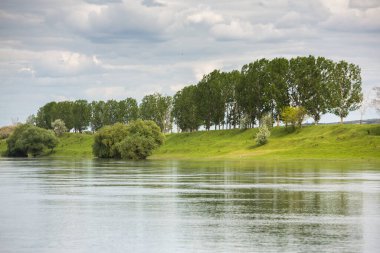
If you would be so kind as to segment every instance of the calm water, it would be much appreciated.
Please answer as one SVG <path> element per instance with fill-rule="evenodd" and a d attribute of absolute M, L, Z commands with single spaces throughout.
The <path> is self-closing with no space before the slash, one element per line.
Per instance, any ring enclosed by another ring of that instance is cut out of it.
<path fill-rule="evenodd" d="M 88 160 L 81 161 L 63 160 L 22 160 L 0 159 L 0 252 L 279 252 L 379 252 L 380 244 L 380 164 L 362 163 L 263 163 L 235 162 L 191 163 L 171 161 L 167 162 L 131 162 Z"/>

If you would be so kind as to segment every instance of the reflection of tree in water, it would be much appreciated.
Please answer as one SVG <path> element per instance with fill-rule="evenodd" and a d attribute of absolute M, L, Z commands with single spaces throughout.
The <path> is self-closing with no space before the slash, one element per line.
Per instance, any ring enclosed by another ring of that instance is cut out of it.
<path fill-rule="evenodd" d="M 360 215 L 362 207 L 362 197 L 360 192 L 348 191 L 345 185 L 351 181 L 344 178 L 344 171 L 325 172 L 317 168 L 304 170 L 303 169 L 279 168 L 257 168 L 245 171 L 237 171 L 233 169 L 224 169 L 224 171 L 210 170 L 204 174 L 200 174 L 199 183 L 195 185 L 199 192 L 179 194 L 185 201 L 186 208 L 180 209 L 192 218 L 194 222 L 200 224 L 201 235 L 204 235 L 204 231 L 213 231 L 214 240 L 224 240 L 234 238 L 238 240 L 249 240 L 253 242 L 271 245 L 278 248 L 287 247 L 301 243 L 313 250 L 325 249 L 326 245 L 333 247 L 341 247 L 345 241 L 361 241 L 361 230 L 350 216 Z"/>

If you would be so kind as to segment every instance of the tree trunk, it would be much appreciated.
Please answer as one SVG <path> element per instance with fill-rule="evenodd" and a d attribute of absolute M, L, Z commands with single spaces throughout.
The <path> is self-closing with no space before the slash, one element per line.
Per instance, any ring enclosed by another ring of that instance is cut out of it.
<path fill-rule="evenodd" d="M 340 124 L 343 124 L 343 117 L 341 115 L 340 120 Z"/>
<path fill-rule="evenodd" d="M 279 127 L 280 118 L 278 114 L 277 117 L 277 127 Z"/>

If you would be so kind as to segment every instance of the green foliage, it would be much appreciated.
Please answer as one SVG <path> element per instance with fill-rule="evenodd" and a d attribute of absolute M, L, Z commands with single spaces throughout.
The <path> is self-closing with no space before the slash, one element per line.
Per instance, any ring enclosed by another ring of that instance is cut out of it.
<path fill-rule="evenodd" d="M 333 105 L 330 112 L 340 117 L 341 119 L 341 123 L 343 123 L 343 118 L 347 117 L 348 113 L 351 111 L 357 110 L 360 106 L 363 99 L 363 95 L 361 89 L 361 71 L 358 65 L 350 64 L 344 61 L 339 61 L 341 62 L 335 64 L 333 74 L 333 79 L 334 79 L 332 92 L 331 96 L 333 99 Z"/>
<path fill-rule="evenodd" d="M 117 123 L 111 126 L 106 126 L 100 129 L 95 135 L 93 150 L 94 155 L 100 158 L 113 158 L 132 159 L 137 160 L 144 159 L 151 154 L 154 149 L 163 144 L 164 138 L 159 127 L 152 121 L 135 120 L 126 125 L 119 123 Z"/>
<path fill-rule="evenodd" d="M 73 103 L 72 108 L 73 126 L 76 132 L 81 132 L 86 129 L 90 122 L 91 110 L 90 106 L 86 100 L 77 100 Z"/>
<path fill-rule="evenodd" d="M 249 124 L 251 127 L 255 124 L 256 120 L 266 113 L 271 111 L 270 98 L 270 91 L 269 87 L 270 81 L 270 74 L 268 70 L 269 61 L 265 59 L 261 59 L 251 63 L 243 66 L 241 73 L 241 82 L 237 85 L 236 90 L 236 94 L 237 102 L 243 113 L 248 116 Z"/>
<path fill-rule="evenodd" d="M 51 150 L 59 143 L 53 132 L 35 126 L 24 124 L 25 125 L 20 125 L 16 128 L 11 136 L 7 140 L 7 156 L 25 157 L 29 155 L 35 156 L 40 155 L 44 152 L 45 149 L 49 149 Z"/>
<path fill-rule="evenodd" d="M 171 130 L 173 120 L 172 117 L 172 97 L 168 96 L 163 96 L 158 93 L 154 93 L 156 94 L 146 96 L 142 99 L 142 103 L 140 105 L 140 115 L 141 119 L 146 120 L 151 120 L 155 122 L 160 128 L 162 132 L 167 132 Z"/>
<path fill-rule="evenodd" d="M 52 121 L 52 127 L 54 132 L 56 136 L 62 136 L 65 131 L 66 133 L 68 129 L 66 128 L 65 123 L 64 121 L 60 119 L 56 119 L 53 123 Z"/>
<path fill-rule="evenodd" d="M 301 127 L 304 120 L 306 116 L 306 110 L 302 107 L 285 107 L 281 115 L 282 119 L 286 126 L 288 126 L 290 123 L 294 129 L 296 127 Z"/>
<path fill-rule="evenodd" d="M 46 104 L 38 110 L 36 118 L 36 126 L 47 129 L 51 129 L 51 122 L 53 122 L 55 118 L 55 108 L 57 103 L 55 102 L 50 102 Z"/>
<path fill-rule="evenodd" d="M 177 92 L 174 96 L 173 101 L 173 110 L 172 114 L 178 127 L 183 131 L 190 131 L 190 132 L 198 130 L 198 129 L 202 122 L 197 112 L 197 101 L 196 103 L 197 86 L 190 85 Z"/>
<path fill-rule="evenodd" d="M 197 93 L 196 98 L 197 108 L 199 118 L 201 119 L 206 129 L 206 130 L 210 130 L 211 125 L 217 126 L 221 124 L 224 119 L 225 105 L 225 99 L 222 94 L 223 88 L 223 80 L 220 71 L 215 70 L 209 74 L 204 76 L 197 86 L 196 93 Z"/>
<path fill-rule="evenodd" d="M 257 145 L 261 146 L 262 145 L 266 144 L 268 141 L 269 135 L 270 137 L 270 132 L 266 125 L 262 125 L 261 127 L 260 125 L 258 132 L 257 131 L 255 142 L 256 140 Z"/>

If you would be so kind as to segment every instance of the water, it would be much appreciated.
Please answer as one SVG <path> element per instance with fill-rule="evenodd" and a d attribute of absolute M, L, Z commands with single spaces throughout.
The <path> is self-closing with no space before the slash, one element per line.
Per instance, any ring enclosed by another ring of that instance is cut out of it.
<path fill-rule="evenodd" d="M 299 252 L 378 252 L 380 244 L 380 164 L 369 163 L 317 162 L 280 163 L 226 162 L 188 162 L 168 161 L 134 162 L 91 160 L 0 159 L 0 252 Z"/>

